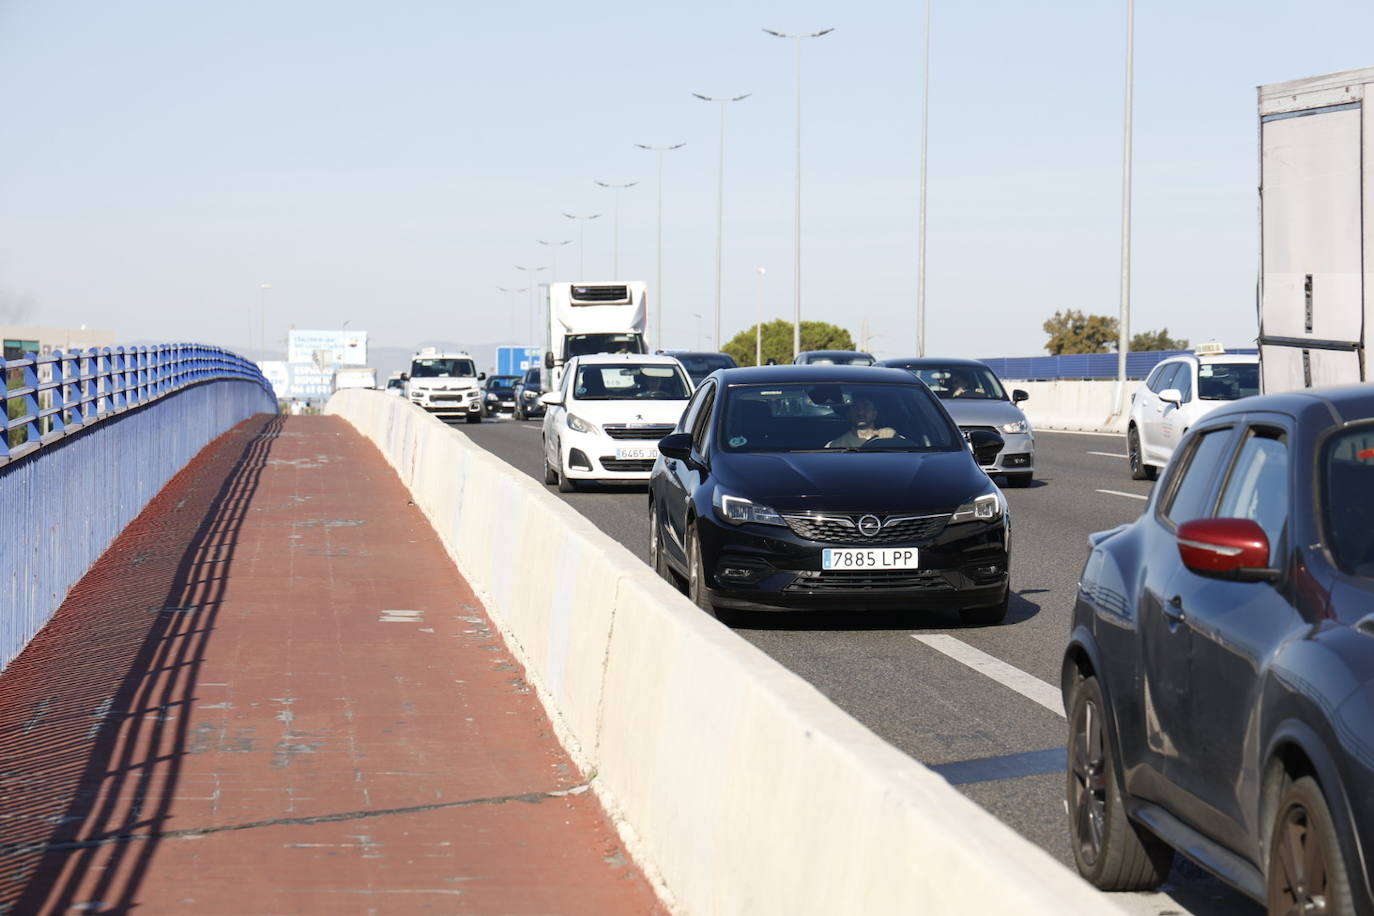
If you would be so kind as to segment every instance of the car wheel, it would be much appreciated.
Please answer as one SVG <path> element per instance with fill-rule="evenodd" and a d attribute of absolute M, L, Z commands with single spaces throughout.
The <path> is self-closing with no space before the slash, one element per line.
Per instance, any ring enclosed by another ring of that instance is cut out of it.
<path fill-rule="evenodd" d="M 716 608 L 709 599 L 709 594 L 705 581 L 704 560 L 701 553 L 699 538 L 693 525 L 688 534 L 687 550 L 688 568 L 688 597 L 700 608 L 714 615 L 719 621 L 727 626 L 734 626 L 735 615 L 726 609 Z"/>
<path fill-rule="evenodd" d="M 1010 595 L 1009 588 L 1001 601 L 996 604 L 987 606 L 970 608 L 961 608 L 959 612 L 961 621 L 964 625 L 971 625 L 988 626 L 1000 624 L 1005 620 L 1008 610 Z"/>
<path fill-rule="evenodd" d="M 657 503 L 651 503 L 649 517 L 649 543 L 650 563 L 656 574 L 667 581 L 672 582 L 672 577 L 663 548 L 659 515 Z"/>
<path fill-rule="evenodd" d="M 1117 783 L 1112 748 L 1107 733 L 1102 693 L 1096 677 L 1089 677 L 1078 683 L 1070 699 L 1067 783 L 1066 791 L 1071 845 L 1078 872 L 1098 889 L 1117 891 L 1155 889 L 1168 875 L 1174 855 L 1172 848 L 1128 819 Z"/>
<path fill-rule="evenodd" d="M 1270 839 L 1267 890 L 1269 914 L 1333 914 L 1354 912 L 1354 908 L 1348 875 L 1331 814 L 1320 787 L 1312 777 L 1305 776 L 1292 782 L 1282 795 Z"/>
<path fill-rule="evenodd" d="M 1016 474 L 1014 475 L 1006 475 L 1005 480 L 1008 487 L 1015 488 L 1025 488 L 1030 487 L 1033 481 L 1033 474 Z"/>
<path fill-rule="evenodd" d="M 1137 426 L 1132 425 L 1128 431 L 1128 457 L 1132 480 L 1155 480 L 1158 471 L 1154 466 L 1146 464 L 1143 459 Z"/>
<path fill-rule="evenodd" d="M 547 485 L 553 485 L 559 483 L 559 474 L 549 462 L 546 455 L 544 462 L 544 483 Z"/>
<path fill-rule="evenodd" d="M 466 417 L 466 423 L 471 424 L 480 423 L 482 419 L 482 415 L 479 413 L 475 414 L 469 413 Z"/>
<path fill-rule="evenodd" d="M 561 493 L 570 493 L 575 492 L 576 486 L 574 482 L 568 478 L 564 469 L 561 465 L 561 457 L 560 460 L 560 465 L 556 472 L 558 491 Z"/>

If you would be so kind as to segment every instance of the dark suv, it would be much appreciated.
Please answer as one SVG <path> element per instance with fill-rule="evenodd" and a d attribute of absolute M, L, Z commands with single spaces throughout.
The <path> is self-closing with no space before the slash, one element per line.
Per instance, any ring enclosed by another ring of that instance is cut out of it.
<path fill-rule="evenodd" d="M 1277 913 L 1374 913 L 1369 862 L 1374 841 L 1374 388 L 1367 386 L 1255 397 L 1224 404 L 1199 421 L 1184 438 L 1137 522 L 1091 536 L 1063 666 L 1062 687 L 1069 719 L 1067 798 L 1073 854 L 1083 876 L 1103 890 L 1147 889 L 1164 880 L 1176 849 Z"/>
<path fill-rule="evenodd" d="M 542 376 L 543 370 L 539 367 L 532 367 L 526 371 L 524 375 L 515 385 L 513 391 L 514 404 L 512 413 L 515 420 L 523 420 L 543 416 L 545 408 L 539 399 L 542 390 Z"/>

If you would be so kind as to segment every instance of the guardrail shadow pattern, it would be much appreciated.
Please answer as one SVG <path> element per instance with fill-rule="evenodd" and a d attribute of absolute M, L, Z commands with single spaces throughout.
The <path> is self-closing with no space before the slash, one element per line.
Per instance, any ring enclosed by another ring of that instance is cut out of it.
<path fill-rule="evenodd" d="M 137 892 L 157 847 L 177 791 L 204 650 L 211 638 L 245 515 L 283 420 L 262 414 L 236 426 L 205 449 L 166 486 L 74 588 L 54 618 L 0 677 L 0 914 L 65 913 L 75 906 L 86 912 L 125 913 L 134 908 Z"/>

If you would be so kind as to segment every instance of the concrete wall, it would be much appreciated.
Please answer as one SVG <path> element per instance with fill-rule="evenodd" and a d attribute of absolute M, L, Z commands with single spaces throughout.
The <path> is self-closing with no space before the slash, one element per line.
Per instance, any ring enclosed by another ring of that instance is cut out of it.
<path fill-rule="evenodd" d="M 977 913 L 1057 914 L 1114 911 L 1112 905 L 1054 860 L 947 785 L 945 781 L 881 740 L 806 683 L 694 606 L 630 553 L 532 480 L 418 408 L 382 392 L 350 390 L 335 394 L 327 406 L 372 439 L 389 459 L 523 662 L 570 751 L 577 757 L 638 860 L 656 877 L 666 902 L 678 912 L 697 914 Z M 514 543 L 545 562 L 539 574 L 518 573 L 500 546 Z"/>
<path fill-rule="evenodd" d="M 1117 382 L 1090 380 L 1025 381 L 1003 380 L 1008 389 L 1023 389 L 1032 397 L 1020 405 L 1035 428 L 1125 433 L 1126 417 L 1117 415 Z M 1130 395 L 1141 382 L 1128 379 L 1126 393 L 1128 404 Z"/>
<path fill-rule="evenodd" d="M 252 414 L 276 411 L 275 403 L 266 387 L 249 381 L 225 380 L 198 384 L 103 421 L 0 468 L 0 595 L 0 671 L 12 660 L 56 611 L 68 592 L 153 496 L 210 441 Z"/>

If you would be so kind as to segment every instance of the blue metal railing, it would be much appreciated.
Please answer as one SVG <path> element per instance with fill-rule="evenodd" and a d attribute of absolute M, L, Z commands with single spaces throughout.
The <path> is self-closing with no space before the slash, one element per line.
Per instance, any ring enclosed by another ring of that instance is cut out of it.
<path fill-rule="evenodd" d="M 1089 379 L 1116 379 L 1118 371 L 1118 354 L 1104 353 L 1015 358 L 992 358 L 983 360 L 1001 379 L 1024 380 Z M 1191 350 L 1127 352 L 1127 379 L 1143 379 L 1157 364 L 1165 359 L 1195 352 Z M 1230 354 L 1257 354 L 1257 349 L 1227 349 Z"/>
<path fill-rule="evenodd" d="M 20 359 L 0 360 L 0 374 L 7 382 L 0 392 L 0 466 L 108 418 L 202 382 L 235 379 L 259 383 L 270 395 L 271 389 L 257 366 L 242 357 L 222 348 L 196 344 L 173 344 L 144 347 L 101 348 L 63 353 L 60 349 L 42 357 L 30 352 Z M 11 417 L 13 403 L 21 405 L 18 416 Z"/>

